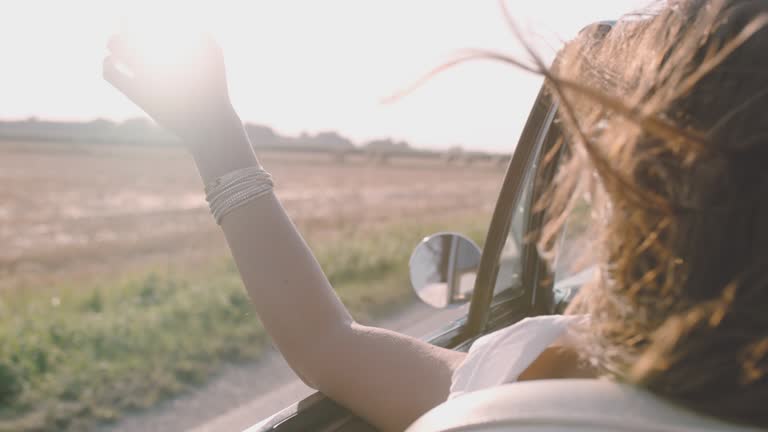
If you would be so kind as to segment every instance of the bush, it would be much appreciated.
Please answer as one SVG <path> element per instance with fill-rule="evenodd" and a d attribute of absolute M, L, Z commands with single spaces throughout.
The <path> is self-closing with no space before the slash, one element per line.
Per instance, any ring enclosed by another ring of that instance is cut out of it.
<path fill-rule="evenodd" d="M 0 405 L 7 406 L 15 403 L 22 392 L 23 387 L 22 382 L 16 370 L 6 363 L 0 362 Z"/>

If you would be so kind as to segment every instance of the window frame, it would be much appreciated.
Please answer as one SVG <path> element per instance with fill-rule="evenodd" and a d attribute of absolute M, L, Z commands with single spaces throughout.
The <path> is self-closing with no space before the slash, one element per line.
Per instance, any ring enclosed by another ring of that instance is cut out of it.
<path fill-rule="evenodd" d="M 542 216 L 531 211 L 532 207 L 551 180 L 555 164 L 539 164 L 539 160 L 557 141 L 561 135 L 556 123 L 558 108 L 545 84 L 540 91 L 529 116 L 504 180 L 488 232 L 481 260 L 465 331 L 468 338 L 472 339 L 494 329 L 503 327 L 520 318 L 546 310 L 546 297 L 536 290 L 543 265 L 534 244 L 524 242 L 521 254 L 521 282 L 524 294 L 505 298 L 506 290 L 494 296 L 494 290 L 498 274 L 500 257 L 512 223 L 512 216 L 527 185 L 526 179 L 531 173 L 532 189 L 524 209 L 524 234 L 536 231 L 542 223 Z"/>

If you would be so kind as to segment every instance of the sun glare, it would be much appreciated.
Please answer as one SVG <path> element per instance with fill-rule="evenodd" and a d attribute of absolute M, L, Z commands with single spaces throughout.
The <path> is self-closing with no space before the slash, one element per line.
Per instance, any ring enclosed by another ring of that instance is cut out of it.
<path fill-rule="evenodd" d="M 76 0 L 66 1 L 42 0 L 15 3 L 0 15 L 0 50 L 3 54 L 3 78 L 0 82 L 0 119 L 35 118 L 86 122 L 98 117 L 118 122 L 145 114 L 101 79 L 102 60 L 110 34 L 123 33 L 133 39 L 143 65 L 158 68 L 187 64 L 200 32 L 212 34 L 224 50 L 229 87 L 234 105 L 245 121 L 267 125 L 286 135 L 334 130 L 360 143 L 385 136 L 409 141 L 415 146 L 435 147 L 458 146 L 505 149 L 515 141 L 540 82 L 534 77 L 487 62 L 470 63 L 442 75 L 395 105 L 381 105 L 380 100 L 408 86 L 433 68 L 454 57 L 457 50 L 477 47 L 525 56 L 502 19 L 496 1 L 441 0 L 366 2 L 351 0 L 130 0 Z M 589 21 L 613 18 L 647 0 L 584 1 L 544 0 L 523 4 L 508 0 L 520 23 L 532 33 L 566 37 Z M 564 13 L 550 14 L 556 4 Z M 541 49 L 544 54 L 556 51 Z"/>
<path fill-rule="evenodd" d="M 198 53 L 200 41 L 214 26 L 213 15 L 206 14 L 204 8 L 196 7 L 193 2 L 170 1 L 159 4 L 155 2 L 142 2 L 135 6 L 124 18 L 120 34 L 132 48 L 133 53 L 145 68 L 166 68 L 188 64 L 190 59 Z"/>

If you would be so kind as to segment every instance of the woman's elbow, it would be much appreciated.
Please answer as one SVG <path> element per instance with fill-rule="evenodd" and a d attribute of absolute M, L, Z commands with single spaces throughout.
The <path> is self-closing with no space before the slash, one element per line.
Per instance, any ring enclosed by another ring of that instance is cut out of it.
<path fill-rule="evenodd" d="M 286 359 L 293 370 L 305 385 L 313 389 L 326 393 L 344 376 L 345 360 L 350 358 L 351 353 L 355 351 L 354 332 L 350 325 L 345 328 L 334 329 L 320 336 L 316 335 L 305 340 L 298 349 L 289 350 L 285 354 Z"/>

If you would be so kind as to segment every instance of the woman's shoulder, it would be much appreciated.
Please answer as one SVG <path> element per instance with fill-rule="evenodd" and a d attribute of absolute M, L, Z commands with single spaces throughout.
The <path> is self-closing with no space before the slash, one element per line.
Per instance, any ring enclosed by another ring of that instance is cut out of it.
<path fill-rule="evenodd" d="M 566 344 L 568 331 L 570 327 L 583 323 L 588 318 L 580 315 L 567 316 L 561 315 L 542 316 L 526 318 L 510 326 L 479 338 L 472 346 L 463 362 L 453 373 L 450 398 L 469 392 L 516 381 L 523 372 L 549 347 Z"/>

